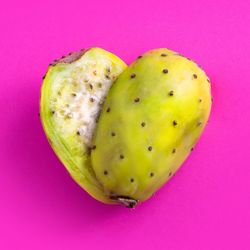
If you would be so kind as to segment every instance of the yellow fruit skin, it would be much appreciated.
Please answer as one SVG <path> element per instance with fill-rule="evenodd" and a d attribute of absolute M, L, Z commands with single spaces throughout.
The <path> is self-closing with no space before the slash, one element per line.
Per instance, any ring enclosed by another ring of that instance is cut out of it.
<path fill-rule="evenodd" d="M 106 194 L 118 202 L 120 198 L 131 199 L 141 202 L 147 199 L 165 183 L 178 169 L 190 153 L 201 134 L 207 122 L 211 107 L 211 93 L 209 80 L 203 70 L 190 60 L 168 49 L 155 49 L 144 54 L 128 67 L 119 77 L 108 93 L 95 133 L 94 140 L 95 149 L 91 155 L 92 166 L 97 178 L 103 187 Z"/>

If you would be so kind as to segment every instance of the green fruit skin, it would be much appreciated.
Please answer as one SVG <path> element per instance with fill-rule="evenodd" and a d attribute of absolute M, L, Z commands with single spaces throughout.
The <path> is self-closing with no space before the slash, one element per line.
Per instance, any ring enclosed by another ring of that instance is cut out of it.
<path fill-rule="evenodd" d="M 146 53 L 127 68 L 119 77 L 108 93 L 97 127 L 94 138 L 95 149 L 91 155 L 92 167 L 107 196 L 114 197 L 128 197 L 140 201 L 146 200 L 164 184 L 178 169 L 190 153 L 205 127 L 210 113 L 211 105 L 211 92 L 209 80 L 203 70 L 190 60 L 168 49 L 156 49 Z"/>

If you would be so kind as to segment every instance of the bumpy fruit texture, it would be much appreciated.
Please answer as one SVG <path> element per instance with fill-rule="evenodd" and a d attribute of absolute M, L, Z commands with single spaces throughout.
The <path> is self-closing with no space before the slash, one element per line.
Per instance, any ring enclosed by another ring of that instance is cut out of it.
<path fill-rule="evenodd" d="M 73 53 L 51 64 L 45 77 L 43 83 L 41 95 L 40 114 L 43 126 L 49 141 L 54 150 L 69 172 L 76 182 L 92 196 L 97 199 L 105 203 L 113 203 L 103 192 L 101 185 L 97 180 L 90 164 L 90 149 L 92 146 L 92 137 L 100 111 L 102 103 L 112 83 L 125 68 L 126 66 L 124 62 L 114 55 L 100 48 L 91 48 L 91 49 Z"/>
<path fill-rule="evenodd" d="M 157 49 L 148 52 L 139 58 L 121 74 L 110 90 L 104 104 L 94 137 L 94 149 L 91 155 L 92 166 L 97 178 L 102 185 L 106 196 L 115 201 L 132 207 L 137 203 L 147 199 L 168 180 L 178 169 L 189 154 L 202 132 L 209 116 L 211 105 L 211 97 L 209 80 L 204 72 L 192 61 L 168 49 Z"/>

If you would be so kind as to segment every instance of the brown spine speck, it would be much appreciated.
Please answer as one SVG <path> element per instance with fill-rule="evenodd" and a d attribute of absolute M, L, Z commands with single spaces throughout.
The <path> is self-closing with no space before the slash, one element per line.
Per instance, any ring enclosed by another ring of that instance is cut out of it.
<path fill-rule="evenodd" d="M 162 73 L 163 72 L 165 74 L 169 73 L 168 72 L 168 69 L 163 69 Z"/>
<path fill-rule="evenodd" d="M 172 89 L 169 93 L 169 96 L 173 96 L 174 95 L 174 91 Z"/>
<path fill-rule="evenodd" d="M 110 111 L 110 107 L 108 107 L 106 111 L 108 114 Z"/>
<path fill-rule="evenodd" d="M 177 126 L 177 121 L 174 120 L 173 122 L 173 126 Z"/>
<path fill-rule="evenodd" d="M 152 151 L 153 147 L 152 149 L 152 146 L 149 146 L 148 149 L 148 151 Z"/>
<path fill-rule="evenodd" d="M 202 70 L 203 70 L 201 66 L 202 65 L 197 64 L 198 67 Z"/>
<path fill-rule="evenodd" d="M 161 57 L 166 57 L 168 55 L 164 53 L 163 54 L 162 52 Z"/>
<path fill-rule="evenodd" d="M 136 77 L 136 74 L 134 73 L 133 72 L 130 76 L 132 79 Z"/>
<path fill-rule="evenodd" d="M 196 79 L 197 79 L 197 75 L 195 74 L 193 74 L 193 78 Z"/>
<path fill-rule="evenodd" d="M 134 99 L 134 103 L 135 101 L 136 103 L 140 101 L 140 97 L 139 99 L 138 97 Z"/>
<path fill-rule="evenodd" d="M 95 122 L 98 123 L 100 116 L 100 112 L 95 119 Z"/>

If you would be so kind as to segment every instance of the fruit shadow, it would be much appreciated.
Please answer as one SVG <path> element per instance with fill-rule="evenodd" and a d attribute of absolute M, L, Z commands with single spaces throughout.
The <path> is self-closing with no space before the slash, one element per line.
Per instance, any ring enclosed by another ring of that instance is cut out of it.
<path fill-rule="evenodd" d="M 116 216 L 121 213 L 124 213 L 124 208 L 117 206 L 112 206 L 103 204 L 95 200 L 91 197 L 75 183 L 54 153 L 47 140 L 40 121 L 39 112 L 39 89 L 22 93 L 24 96 L 18 109 L 19 114 L 12 117 L 9 123 L 8 134 L 8 140 L 5 145 L 7 154 L 5 157 L 9 158 L 10 166 L 9 173 L 11 179 L 17 183 L 22 189 L 24 195 L 30 203 L 34 203 L 39 208 L 39 212 L 43 213 L 43 208 L 45 216 L 49 214 L 50 218 L 54 217 L 65 222 L 66 221 L 75 228 L 78 226 L 81 228 L 87 224 L 96 225 L 102 221 Z M 35 95 L 31 93 L 35 90 Z"/>

